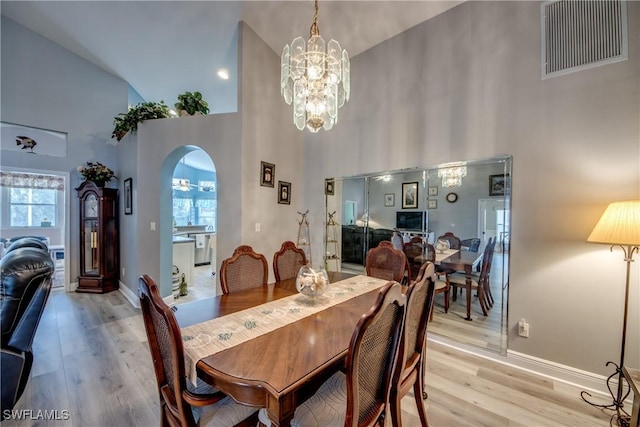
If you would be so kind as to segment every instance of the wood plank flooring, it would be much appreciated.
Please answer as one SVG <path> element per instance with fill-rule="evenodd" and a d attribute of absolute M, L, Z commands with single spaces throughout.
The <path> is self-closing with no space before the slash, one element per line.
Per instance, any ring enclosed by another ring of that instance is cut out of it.
<path fill-rule="evenodd" d="M 140 311 L 134 308 L 117 292 L 101 295 L 55 292 L 50 296 L 34 342 L 34 364 L 28 386 L 16 409 L 69 411 L 69 420 L 6 421 L 1 424 L 8 427 L 47 426 L 97 427 L 126 426 L 159 426 L 159 407 L 155 380 Z M 431 341 L 428 347 L 427 381 L 429 397 L 425 402 L 431 427 L 448 426 L 506 426 L 607 426 L 610 415 L 581 402 L 578 390 L 563 385 L 559 387 L 550 380 L 463 352 Z M 404 427 L 416 427 L 420 424 L 412 394 L 402 401 Z"/>

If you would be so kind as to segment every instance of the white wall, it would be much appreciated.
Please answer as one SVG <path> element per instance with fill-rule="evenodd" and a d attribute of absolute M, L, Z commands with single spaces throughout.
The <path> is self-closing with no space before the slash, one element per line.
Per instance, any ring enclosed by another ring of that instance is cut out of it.
<path fill-rule="evenodd" d="M 70 261 L 69 276 L 73 282 L 79 273 L 78 258 L 79 218 L 75 188 L 83 181 L 76 168 L 88 161 L 100 161 L 115 171 L 120 177 L 115 147 L 104 143 L 110 141 L 113 117 L 127 108 L 127 83 L 43 37 L 2 16 L 1 23 L 1 103 L 2 121 L 64 132 L 68 133 L 67 157 L 56 157 L 41 155 L 29 155 L 21 152 L 1 151 L 0 162 L 1 166 L 70 173 L 70 180 L 67 184 L 70 195 L 70 221 L 67 225 L 70 231 L 70 246 L 65 255 Z M 121 187 L 121 182 L 117 181 L 114 185 Z"/>
<path fill-rule="evenodd" d="M 624 291 L 625 264 L 620 249 L 610 254 L 607 247 L 586 243 L 586 238 L 609 201 L 640 198 L 640 60 L 640 2 L 629 2 L 629 60 L 542 81 L 540 77 L 540 4 L 536 2 L 497 2 L 466 2 L 375 47 L 352 59 L 352 98 L 341 111 L 340 121 L 331 132 L 305 136 L 306 193 L 320 193 L 324 178 L 491 157 L 506 154 L 513 154 L 511 261 L 509 302 L 508 349 L 588 371 L 608 375 L 605 361 L 619 359 Z M 626 363 L 640 367 L 640 294 L 639 289 L 640 261 L 632 267 L 632 288 Z M 524 316 L 532 325 L 529 339 L 517 337 L 516 324 Z M 320 209 L 324 200 L 318 196 L 312 209 Z"/>

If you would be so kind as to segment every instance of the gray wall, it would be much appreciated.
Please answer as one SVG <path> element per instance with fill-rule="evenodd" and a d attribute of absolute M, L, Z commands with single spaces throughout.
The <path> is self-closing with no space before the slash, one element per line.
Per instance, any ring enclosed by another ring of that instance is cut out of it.
<path fill-rule="evenodd" d="M 640 62 L 638 58 L 640 27 L 640 2 L 629 2 L 629 60 L 546 80 L 540 79 L 540 4 L 536 2 L 468 2 L 417 26 L 365 52 L 352 59 L 352 98 L 341 111 L 340 121 L 331 132 L 305 136 L 306 192 L 320 192 L 325 178 L 491 157 L 506 154 L 513 154 L 512 198 L 511 270 L 509 294 L 508 349 L 591 372 L 610 373 L 604 362 L 619 359 L 624 293 L 625 267 L 622 251 L 587 243 L 586 239 L 606 205 L 613 200 L 640 199 Z M 637 309 L 630 310 L 626 363 L 640 367 L 640 322 Z M 638 308 L 640 263 L 632 265 L 632 303 Z M 519 318 L 526 318 L 532 327 L 529 339 L 517 337 L 516 328 Z M 324 200 L 319 197 L 311 209 L 320 209 Z"/>
<path fill-rule="evenodd" d="M 1 23 L 1 105 L 2 121 L 64 132 L 68 133 L 67 157 L 56 157 L 41 155 L 29 155 L 21 152 L 3 151 L 0 160 L 1 166 L 54 171 L 68 173 L 71 179 L 68 183 L 70 220 L 68 224 L 71 245 L 64 254 L 70 261 L 69 277 L 71 282 L 75 281 L 79 271 L 78 259 L 79 219 L 75 189 L 83 180 L 76 168 L 88 161 L 99 161 L 108 166 L 120 177 L 119 165 L 115 146 L 109 145 L 113 118 L 118 113 L 127 110 L 128 83 L 103 70 L 43 37 L 2 16 Z M 122 181 L 115 181 L 112 185 L 122 187 Z"/>

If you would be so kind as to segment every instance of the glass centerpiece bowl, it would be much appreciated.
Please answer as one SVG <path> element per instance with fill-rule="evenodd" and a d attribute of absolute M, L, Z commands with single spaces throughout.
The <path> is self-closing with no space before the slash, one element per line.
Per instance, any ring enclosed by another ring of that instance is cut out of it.
<path fill-rule="evenodd" d="M 450 242 L 447 240 L 439 240 L 436 242 L 435 249 L 440 253 L 445 253 L 443 252 L 450 249 Z"/>
<path fill-rule="evenodd" d="M 315 268 L 305 265 L 300 268 L 296 278 L 296 288 L 300 294 L 310 297 L 315 297 L 323 294 L 329 288 L 329 279 L 325 269 L 321 267 Z"/>

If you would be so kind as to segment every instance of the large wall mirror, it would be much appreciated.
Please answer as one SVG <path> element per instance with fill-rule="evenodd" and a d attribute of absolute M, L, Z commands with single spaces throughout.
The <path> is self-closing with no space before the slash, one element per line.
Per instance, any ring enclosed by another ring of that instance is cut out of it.
<path fill-rule="evenodd" d="M 433 318 L 429 326 L 429 331 L 456 341 L 505 354 L 507 346 L 506 321 L 508 296 L 511 181 L 512 160 L 509 156 L 475 161 L 464 161 L 420 168 L 381 172 L 357 176 L 333 178 L 326 195 L 327 226 L 325 233 L 326 266 L 329 270 L 364 273 L 366 252 L 384 240 L 394 240 L 396 246 L 408 251 L 410 241 L 420 242 L 426 252 L 429 243 L 435 247 L 439 237 L 450 231 L 461 240 L 460 257 L 473 264 L 474 274 L 479 274 L 488 241 L 495 242 L 489 276 L 489 288 L 493 300 L 492 304 L 485 304 L 485 316 L 476 290 L 472 290 L 471 299 L 467 303 L 466 290 L 460 287 L 450 289 L 448 310 L 445 314 L 444 294 L 436 294 Z M 441 247 L 435 260 L 446 271 L 452 258 L 447 258 L 454 250 L 444 251 Z"/>

